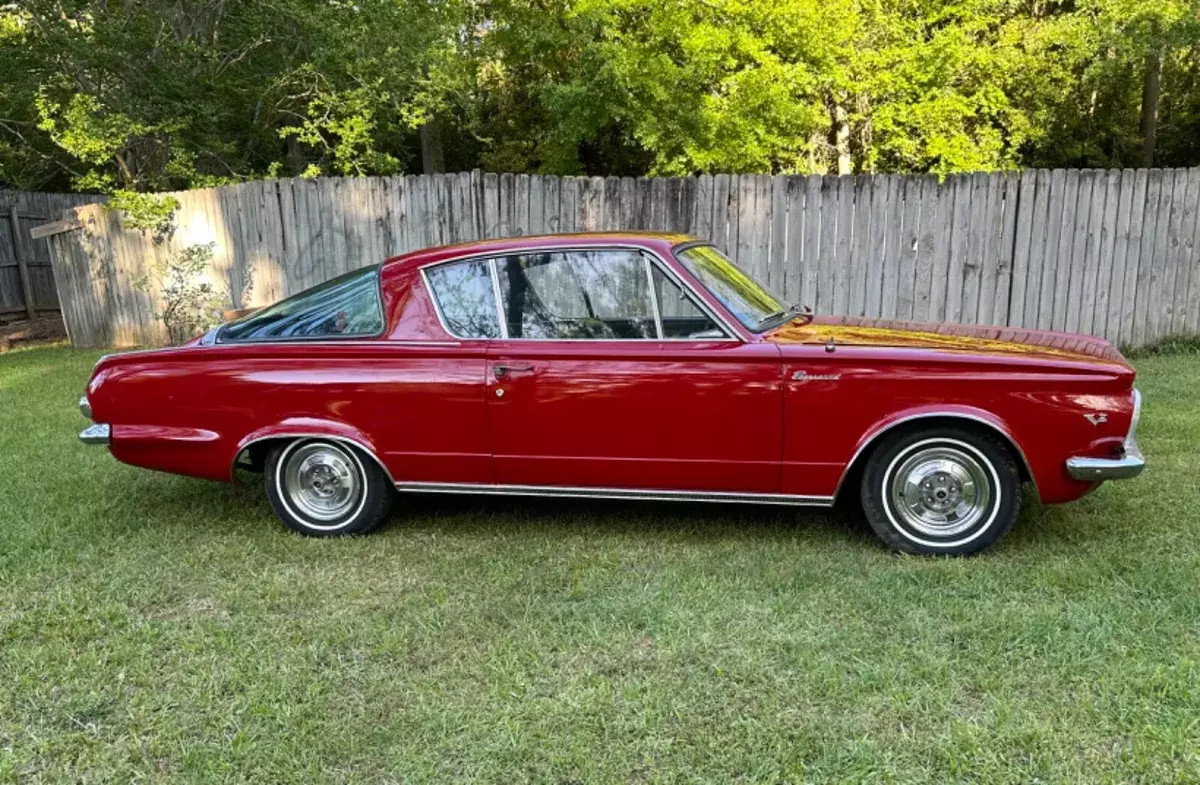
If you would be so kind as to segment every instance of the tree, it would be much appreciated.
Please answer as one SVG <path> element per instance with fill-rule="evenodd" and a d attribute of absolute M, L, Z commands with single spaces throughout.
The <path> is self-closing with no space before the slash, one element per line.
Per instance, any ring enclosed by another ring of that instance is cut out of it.
<path fill-rule="evenodd" d="M 116 5 L 100 0 L 23 0 L 20 6 L 0 10 L 0 82 L 9 86 L 0 96 L 0 177 L 25 188 L 69 185 L 81 189 L 150 191 L 207 185 L 282 172 L 359 174 L 402 170 L 413 158 L 416 130 L 429 111 L 428 80 L 442 59 L 453 56 L 456 6 L 387 0 L 259 2 L 132 0 Z"/>
<path fill-rule="evenodd" d="M 1036 166 L 1186 165 L 1200 163 L 1200 0 L 270 0 L 23 0 L 0 8 L 0 183 L 18 187 L 151 192 L 278 175 L 375 174 L 472 168 L 569 174 L 683 174 L 697 172 L 946 172 Z"/>

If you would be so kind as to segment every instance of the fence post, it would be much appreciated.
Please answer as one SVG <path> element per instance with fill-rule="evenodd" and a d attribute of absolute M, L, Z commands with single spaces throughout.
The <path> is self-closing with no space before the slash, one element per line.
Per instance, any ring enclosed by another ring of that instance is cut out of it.
<path fill-rule="evenodd" d="M 19 214 L 19 207 L 15 204 L 11 207 L 10 216 L 13 246 L 18 268 L 23 300 L 28 317 L 33 320 L 36 314 L 32 288 L 25 252 L 24 241 L 20 231 Z"/>

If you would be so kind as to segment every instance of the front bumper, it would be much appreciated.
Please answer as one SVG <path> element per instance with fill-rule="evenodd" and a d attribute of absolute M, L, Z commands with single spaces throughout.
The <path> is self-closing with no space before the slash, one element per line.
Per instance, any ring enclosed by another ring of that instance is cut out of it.
<path fill-rule="evenodd" d="M 1097 481 L 1133 478 L 1141 474 L 1145 466 L 1144 456 L 1135 448 L 1131 450 L 1127 444 L 1125 454 L 1121 457 L 1112 459 L 1076 457 L 1067 460 L 1067 471 L 1073 479 L 1084 481 Z"/>
<path fill-rule="evenodd" d="M 1073 457 L 1066 460 L 1066 467 L 1070 476 L 1076 480 L 1092 482 L 1132 478 L 1141 474 L 1145 466 L 1145 459 L 1137 445 L 1136 432 L 1140 417 L 1142 400 L 1140 392 L 1134 389 L 1134 414 L 1124 444 L 1124 450 L 1122 456 L 1113 458 Z"/>

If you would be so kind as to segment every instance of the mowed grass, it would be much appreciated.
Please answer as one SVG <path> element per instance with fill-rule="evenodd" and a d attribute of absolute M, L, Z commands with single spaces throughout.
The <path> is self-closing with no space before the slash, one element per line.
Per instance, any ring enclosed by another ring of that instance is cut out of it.
<path fill-rule="evenodd" d="M 892 555 L 861 530 L 819 513 L 754 507 L 427 498 L 402 503 L 389 526 L 367 539 L 316 541 L 291 535 L 273 518 L 259 485 L 213 484 L 134 469 L 77 442 L 77 400 L 97 354 L 50 347 L 0 357 L 0 782 L 458 782 L 639 783 L 662 782 L 1200 782 L 1200 356 L 1150 357 L 1137 361 L 1145 403 L 1141 441 L 1152 468 L 1139 480 L 1105 486 L 1081 502 L 1054 508 L 1030 507 L 1000 547 L 980 558 L 935 560 Z"/>

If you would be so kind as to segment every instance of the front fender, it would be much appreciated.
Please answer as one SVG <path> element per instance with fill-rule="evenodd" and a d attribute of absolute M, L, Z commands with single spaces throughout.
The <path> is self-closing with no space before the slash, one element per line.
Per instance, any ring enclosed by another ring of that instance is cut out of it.
<path fill-rule="evenodd" d="M 868 454 L 870 447 L 895 428 L 907 423 L 927 419 L 965 420 L 988 427 L 1007 442 L 1019 457 L 1025 472 L 1033 484 L 1036 493 L 1038 489 L 1037 479 L 1021 444 L 1006 421 L 994 413 L 977 407 L 963 404 L 926 404 L 893 412 L 879 419 L 867 429 L 857 443 L 851 460 L 847 465 L 838 484 L 835 496 L 840 492 L 846 479 L 858 465 L 861 458 Z"/>

